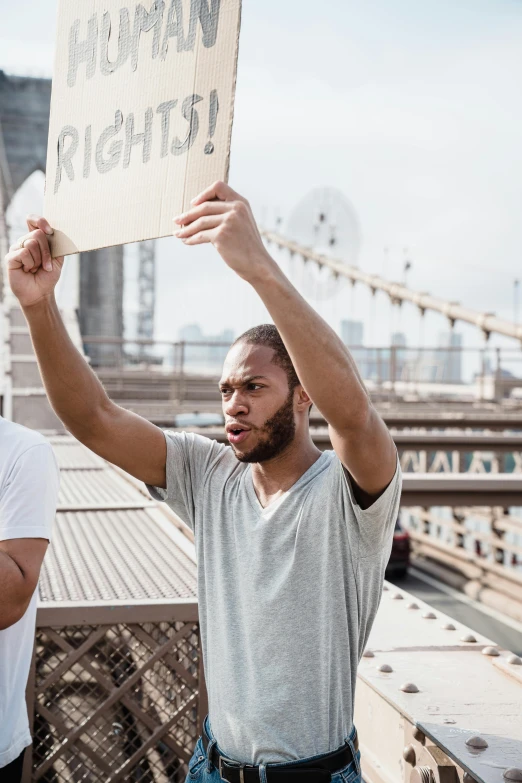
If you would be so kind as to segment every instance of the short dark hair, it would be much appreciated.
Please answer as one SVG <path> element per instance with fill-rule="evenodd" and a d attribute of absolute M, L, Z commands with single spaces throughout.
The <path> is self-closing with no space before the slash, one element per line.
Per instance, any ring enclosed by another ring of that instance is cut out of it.
<path fill-rule="evenodd" d="M 278 330 L 274 324 L 263 324 L 252 328 L 247 331 L 235 340 L 234 346 L 239 343 L 244 343 L 258 345 L 263 345 L 272 348 L 274 352 L 273 363 L 281 367 L 287 375 L 290 391 L 293 391 L 300 383 L 300 382 L 291 359 Z"/>

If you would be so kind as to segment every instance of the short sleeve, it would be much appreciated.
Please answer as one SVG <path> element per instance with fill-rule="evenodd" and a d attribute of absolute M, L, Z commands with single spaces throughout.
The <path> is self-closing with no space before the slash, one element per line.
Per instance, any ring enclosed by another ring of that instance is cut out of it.
<path fill-rule="evenodd" d="M 343 467 L 345 492 L 353 509 L 355 520 L 349 531 L 349 535 L 352 548 L 357 554 L 354 563 L 356 582 L 359 630 L 358 651 L 360 659 L 369 637 L 382 594 L 383 582 L 393 543 L 393 534 L 399 510 L 402 484 L 402 475 L 399 460 L 397 456 L 397 465 L 393 479 L 380 497 L 367 509 L 361 509 L 354 497 L 349 477 Z"/>
<path fill-rule="evenodd" d="M 212 466 L 222 455 L 227 447 L 209 438 L 192 433 L 175 433 L 166 431 L 165 435 L 167 446 L 167 460 L 166 467 L 167 489 L 148 486 L 148 490 L 154 499 L 166 502 L 173 511 L 194 531 L 195 527 L 195 511 L 198 495 Z"/>
<path fill-rule="evenodd" d="M 52 448 L 49 443 L 42 443 L 29 448 L 18 457 L 9 473 L 0 495 L 0 540 L 10 540 L 20 538 L 44 538 L 51 541 L 52 528 L 58 502 L 59 482 L 59 471 Z"/>
<path fill-rule="evenodd" d="M 398 456 L 397 459 L 396 471 L 389 485 L 376 501 L 368 509 L 363 509 L 357 504 L 349 477 L 341 464 L 345 488 L 355 515 L 357 523 L 355 533 L 357 537 L 356 549 L 359 558 L 365 558 L 382 554 L 387 561 L 390 552 L 396 521 L 399 511 L 402 483 L 402 474 Z"/>

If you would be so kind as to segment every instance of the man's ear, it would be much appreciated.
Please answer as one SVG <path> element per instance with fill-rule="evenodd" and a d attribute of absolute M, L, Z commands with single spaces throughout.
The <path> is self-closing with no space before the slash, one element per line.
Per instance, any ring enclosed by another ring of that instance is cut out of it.
<path fill-rule="evenodd" d="M 298 410 L 306 411 L 306 410 L 311 408 L 313 403 L 310 397 L 305 390 L 301 385 L 296 387 L 297 396 Z"/>

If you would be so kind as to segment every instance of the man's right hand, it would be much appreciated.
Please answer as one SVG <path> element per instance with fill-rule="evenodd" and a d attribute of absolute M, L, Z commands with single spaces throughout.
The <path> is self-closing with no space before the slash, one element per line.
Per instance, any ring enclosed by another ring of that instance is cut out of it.
<path fill-rule="evenodd" d="M 46 298 L 52 294 L 60 276 L 64 261 L 63 257 L 52 259 L 49 245 L 48 236 L 53 234 L 53 230 L 45 218 L 31 215 L 27 219 L 29 233 L 20 238 L 11 248 L 5 259 L 7 267 L 10 287 L 23 308 L 29 307 Z"/>

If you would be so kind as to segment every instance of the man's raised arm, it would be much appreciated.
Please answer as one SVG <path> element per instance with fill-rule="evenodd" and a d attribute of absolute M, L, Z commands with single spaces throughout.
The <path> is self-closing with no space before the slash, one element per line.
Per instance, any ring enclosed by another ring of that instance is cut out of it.
<path fill-rule="evenodd" d="M 94 452 L 150 485 L 166 487 L 166 443 L 162 431 L 146 420 L 119 407 L 109 399 L 99 380 L 72 343 L 60 315 L 54 293 L 64 262 L 63 258 L 52 259 L 47 236 L 53 231 L 45 219 L 31 216 L 28 220 L 29 233 L 10 249 L 6 259 L 10 285 L 22 308 L 28 323 L 40 370 L 51 405 L 68 430 Z"/>
<path fill-rule="evenodd" d="M 263 301 L 280 333 L 303 386 L 328 423 L 334 449 L 364 495 L 373 498 L 381 493 L 393 479 L 397 463 L 395 445 L 384 423 L 372 405 L 353 358 L 336 334 L 301 296 L 267 252 L 263 244 L 248 203 L 225 183 L 217 183 L 194 200 L 192 209 L 175 220 L 180 228 L 175 235 L 189 245 L 211 242 L 226 262 L 238 275 L 251 284 Z"/>

